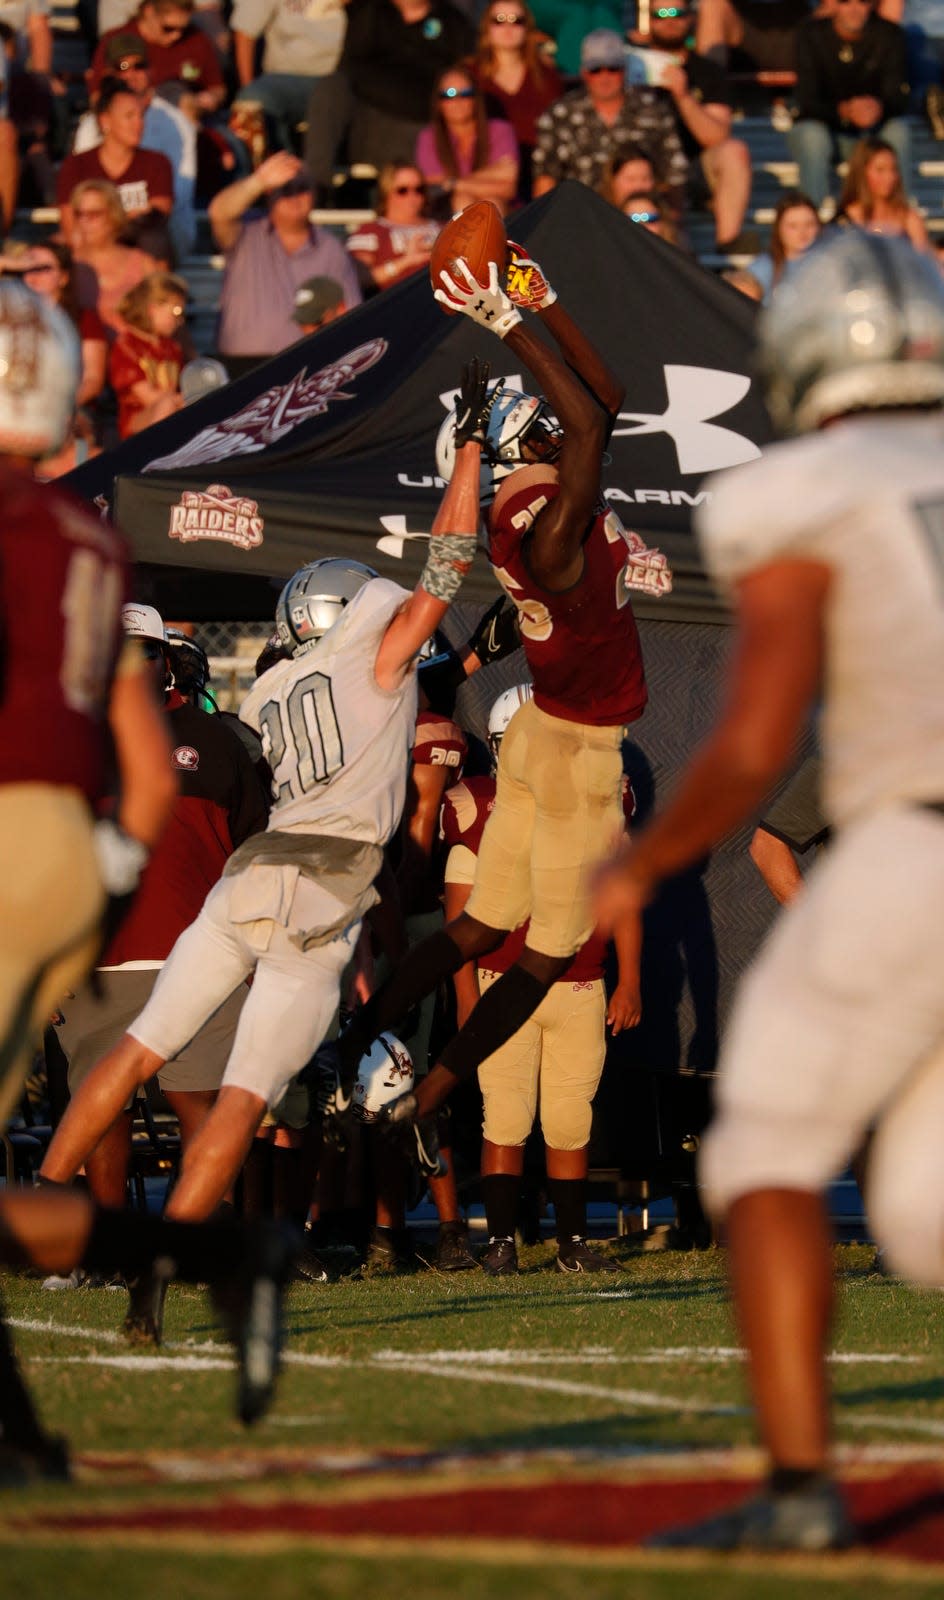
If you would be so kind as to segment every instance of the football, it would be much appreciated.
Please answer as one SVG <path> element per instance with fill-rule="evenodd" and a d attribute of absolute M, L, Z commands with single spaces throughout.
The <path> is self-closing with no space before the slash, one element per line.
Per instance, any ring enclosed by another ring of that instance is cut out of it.
<path fill-rule="evenodd" d="M 504 224 L 500 213 L 492 202 L 483 200 L 466 207 L 458 216 L 445 225 L 435 241 L 430 260 L 430 277 L 434 289 L 442 286 L 440 281 L 443 270 L 451 274 L 455 263 L 460 258 L 465 258 L 474 277 L 483 284 L 487 283 L 489 262 L 495 261 L 502 273 L 506 262 L 507 242 Z M 447 307 L 441 308 L 449 314 L 455 314 Z"/>
<path fill-rule="evenodd" d="M 380 1035 L 359 1063 L 352 1098 L 352 1110 L 359 1119 L 368 1123 L 376 1121 L 379 1112 L 390 1102 L 413 1088 L 414 1078 L 412 1058 L 405 1046 L 388 1031 Z"/>

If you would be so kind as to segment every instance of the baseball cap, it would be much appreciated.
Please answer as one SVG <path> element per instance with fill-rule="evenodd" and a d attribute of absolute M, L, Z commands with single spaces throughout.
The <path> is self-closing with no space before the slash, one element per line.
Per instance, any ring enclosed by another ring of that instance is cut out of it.
<path fill-rule="evenodd" d="M 603 29 L 596 29 L 587 34 L 582 41 L 580 61 L 581 70 L 589 70 L 596 67 L 620 67 L 624 65 L 626 52 L 623 39 L 615 30 Z"/>
<path fill-rule="evenodd" d="M 118 66 L 123 60 L 135 58 L 143 61 L 145 65 L 149 64 L 149 56 L 146 44 L 140 35 L 130 32 L 121 32 L 108 39 L 105 43 L 104 56 L 106 63 L 110 66 Z"/>
<path fill-rule="evenodd" d="M 124 633 L 128 636 L 165 643 L 164 625 L 161 616 L 153 606 L 139 603 L 128 603 L 123 606 L 121 616 Z"/>
<path fill-rule="evenodd" d="M 321 321 L 325 314 L 344 300 L 344 292 L 342 286 L 336 279 L 324 276 L 315 276 L 305 281 L 296 289 L 292 318 L 302 326 L 315 325 Z"/>

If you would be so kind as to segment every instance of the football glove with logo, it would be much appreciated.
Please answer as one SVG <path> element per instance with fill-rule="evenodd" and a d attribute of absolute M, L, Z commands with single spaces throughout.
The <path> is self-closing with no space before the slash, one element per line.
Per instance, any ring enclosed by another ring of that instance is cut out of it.
<path fill-rule="evenodd" d="M 519 308 L 535 311 L 545 310 L 558 299 L 556 292 L 548 283 L 540 266 L 528 255 L 525 248 L 508 239 L 508 260 L 505 272 L 505 292 L 512 303 Z"/>
<path fill-rule="evenodd" d="M 482 666 L 490 665 L 503 659 L 520 647 L 521 643 L 517 608 L 503 595 L 486 611 L 470 637 L 468 647 L 476 655 Z"/>
<path fill-rule="evenodd" d="M 415 1158 L 421 1174 L 426 1178 L 445 1176 L 449 1168 L 440 1153 L 436 1115 L 419 1119 L 416 1095 L 410 1091 L 388 1103 L 378 1115 L 378 1123 L 392 1136 L 399 1139 L 408 1153 Z"/>
<path fill-rule="evenodd" d="M 457 397 L 455 431 L 455 440 L 457 448 L 469 443 L 485 444 L 489 418 L 498 388 L 489 393 L 488 387 L 490 368 L 488 362 L 480 363 L 477 357 L 463 367 L 462 378 Z"/>
<path fill-rule="evenodd" d="M 461 257 L 454 264 L 454 277 L 443 270 L 440 280 L 445 287 L 434 290 L 435 299 L 452 311 L 461 313 L 503 339 L 521 320 L 521 314 L 505 293 L 499 282 L 498 268 L 495 262 L 489 262 L 489 281 L 487 285 L 480 284 L 472 274 L 467 262 Z"/>

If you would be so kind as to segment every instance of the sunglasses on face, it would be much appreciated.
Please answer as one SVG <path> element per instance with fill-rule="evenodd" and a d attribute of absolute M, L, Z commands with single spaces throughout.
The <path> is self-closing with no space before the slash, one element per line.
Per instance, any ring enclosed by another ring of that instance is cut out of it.
<path fill-rule="evenodd" d="M 639 211 L 635 210 L 626 214 L 631 221 L 642 224 L 657 222 L 661 221 L 661 213 L 657 211 L 643 210 Z"/>
<path fill-rule="evenodd" d="M 472 88 L 463 88 L 449 87 L 439 91 L 439 98 L 444 100 L 467 99 L 475 98 L 476 90 Z"/>
<path fill-rule="evenodd" d="M 494 24 L 513 25 L 523 25 L 526 20 L 524 15 L 515 13 L 497 13 L 491 15 L 489 19 L 490 23 Z"/>
<path fill-rule="evenodd" d="M 48 274 L 54 272 L 57 268 L 52 264 L 39 264 L 24 268 L 23 277 L 41 274 Z"/>
<path fill-rule="evenodd" d="M 82 208 L 84 209 L 76 209 L 73 214 L 75 218 L 87 219 L 92 218 L 100 218 L 106 216 L 107 212 L 104 208 L 98 209 Z"/>
<path fill-rule="evenodd" d="M 118 64 L 118 69 L 121 73 L 136 71 L 143 71 L 147 70 L 147 63 L 143 60 L 139 58 L 135 58 L 120 61 Z"/>
<path fill-rule="evenodd" d="M 142 653 L 147 661 L 163 660 L 164 652 L 163 648 L 157 641 L 142 639 L 141 644 Z"/>
<path fill-rule="evenodd" d="M 588 76 L 596 76 L 603 73 L 622 73 L 624 69 L 622 65 L 599 65 L 585 69 Z"/>
<path fill-rule="evenodd" d="M 398 195 L 417 194 L 426 194 L 426 184 L 403 184 L 395 186 L 393 192 Z"/>
<path fill-rule="evenodd" d="M 687 17 L 690 13 L 688 8 L 674 7 L 662 7 L 655 10 L 653 16 L 660 20 L 671 20 Z"/>
<path fill-rule="evenodd" d="M 161 31 L 165 37 L 181 36 L 185 29 L 185 24 L 175 25 L 161 23 Z"/>

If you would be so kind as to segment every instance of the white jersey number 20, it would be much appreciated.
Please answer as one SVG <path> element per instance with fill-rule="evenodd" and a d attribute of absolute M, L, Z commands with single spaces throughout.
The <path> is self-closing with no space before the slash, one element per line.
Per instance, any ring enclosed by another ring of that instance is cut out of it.
<path fill-rule="evenodd" d="M 299 798 L 317 785 L 325 783 L 343 766 L 343 747 L 334 705 L 330 677 L 317 671 L 301 678 L 295 683 L 284 701 L 267 701 L 258 715 L 265 756 L 273 773 L 276 802 Z"/>

